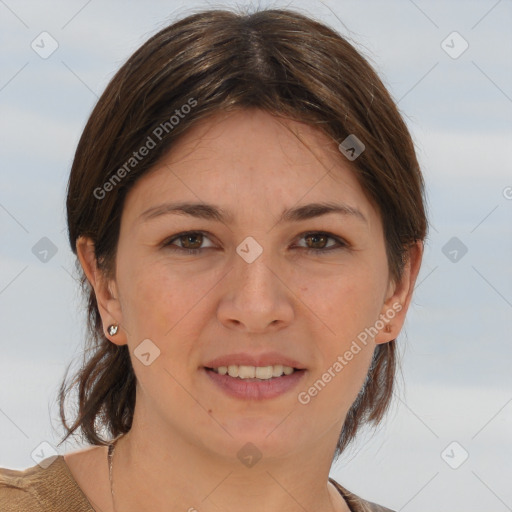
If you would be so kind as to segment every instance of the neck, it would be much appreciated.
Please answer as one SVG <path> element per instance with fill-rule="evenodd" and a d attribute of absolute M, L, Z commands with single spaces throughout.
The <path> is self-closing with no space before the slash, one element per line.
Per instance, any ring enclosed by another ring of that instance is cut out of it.
<path fill-rule="evenodd" d="M 225 456 L 214 451 L 210 447 L 191 442 L 179 433 L 156 428 L 155 422 L 144 422 L 142 418 L 135 416 L 130 432 L 118 440 L 116 444 L 112 476 L 113 475 L 116 511 L 131 512 L 151 511 L 156 512 L 210 512 L 243 510 L 247 512 L 261 511 L 300 512 L 307 510 L 329 512 L 349 510 L 341 496 L 328 482 L 328 477 L 332 455 L 331 451 L 319 449 L 295 452 L 292 456 L 283 459 L 265 456 L 253 465 L 242 463 L 243 458 L 236 455 L 237 449 Z M 243 454 L 256 455 L 256 449 L 248 446 Z"/>

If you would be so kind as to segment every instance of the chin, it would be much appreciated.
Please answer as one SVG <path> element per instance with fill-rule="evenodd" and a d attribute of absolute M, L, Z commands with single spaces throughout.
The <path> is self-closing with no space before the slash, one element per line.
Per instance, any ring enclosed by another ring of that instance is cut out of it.
<path fill-rule="evenodd" d="M 291 430 L 287 420 L 283 421 L 287 414 L 281 414 L 277 417 L 272 418 L 252 417 L 238 418 L 231 421 L 223 422 L 224 427 L 233 437 L 225 436 L 226 445 L 237 451 L 249 443 L 256 447 L 267 456 L 270 454 L 277 457 L 287 455 L 294 451 L 298 446 L 303 446 L 304 442 L 304 430 L 300 429 L 300 434 L 295 429 Z"/>

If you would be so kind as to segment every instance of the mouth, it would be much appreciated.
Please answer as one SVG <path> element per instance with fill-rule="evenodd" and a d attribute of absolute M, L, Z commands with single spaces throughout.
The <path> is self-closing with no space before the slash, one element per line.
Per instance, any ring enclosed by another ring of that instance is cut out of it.
<path fill-rule="evenodd" d="M 233 378 L 237 378 L 241 380 L 255 381 L 262 380 L 269 380 L 292 374 L 297 371 L 304 371 L 292 367 L 279 364 L 274 365 L 260 366 L 235 365 L 221 366 L 214 368 L 205 367 L 206 370 L 212 371 L 220 375 L 227 375 Z"/>
<path fill-rule="evenodd" d="M 306 370 L 278 364 L 277 365 L 257 366 L 234 365 L 215 367 L 204 367 L 202 368 L 211 381 L 215 384 L 217 388 L 230 396 L 247 400 L 248 399 L 258 400 L 274 398 L 284 394 L 292 390 L 304 376 Z"/>

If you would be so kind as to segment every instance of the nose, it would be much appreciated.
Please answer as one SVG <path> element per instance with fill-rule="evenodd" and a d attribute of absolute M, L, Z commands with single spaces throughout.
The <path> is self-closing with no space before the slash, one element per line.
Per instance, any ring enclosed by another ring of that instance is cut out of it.
<path fill-rule="evenodd" d="M 287 281 L 282 268 L 270 256 L 269 251 L 263 250 L 259 257 L 250 263 L 237 254 L 234 260 L 234 265 L 231 271 L 226 275 L 223 290 L 217 313 L 219 319 L 226 327 L 239 329 L 244 332 L 261 333 L 269 329 L 278 330 L 283 328 L 291 323 L 294 317 L 293 296 L 293 287 Z"/>

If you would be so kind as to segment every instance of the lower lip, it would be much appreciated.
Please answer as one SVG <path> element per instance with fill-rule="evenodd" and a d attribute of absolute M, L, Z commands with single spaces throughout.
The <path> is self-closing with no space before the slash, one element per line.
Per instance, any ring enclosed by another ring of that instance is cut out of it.
<path fill-rule="evenodd" d="M 245 399 L 260 400 L 274 398 L 292 390 L 304 376 L 306 370 L 295 370 L 292 374 L 265 380 L 242 379 L 230 377 L 229 375 L 221 375 L 214 371 L 203 368 L 203 370 L 212 381 L 222 390 L 229 395 L 238 398 Z"/>

